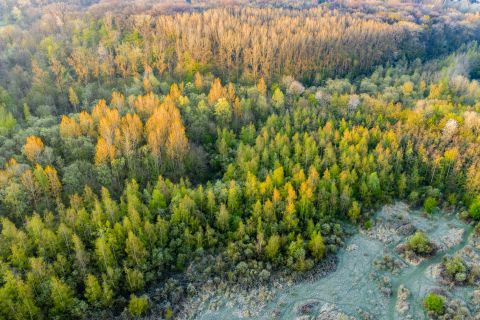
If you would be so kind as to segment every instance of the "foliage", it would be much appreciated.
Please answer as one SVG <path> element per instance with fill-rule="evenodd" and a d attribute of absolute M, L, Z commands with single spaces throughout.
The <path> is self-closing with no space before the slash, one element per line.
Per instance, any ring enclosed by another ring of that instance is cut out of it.
<path fill-rule="evenodd" d="M 144 296 L 138 297 L 134 295 L 131 295 L 130 298 L 128 309 L 132 316 L 137 317 L 138 317 L 144 314 L 148 309 L 148 299 Z"/>
<path fill-rule="evenodd" d="M 443 314 L 444 312 L 444 298 L 441 296 L 432 292 L 425 297 L 423 304 L 424 303 L 425 310 L 433 312 L 439 315 Z"/>
<path fill-rule="evenodd" d="M 0 14 L 10 26 L 0 27 L 0 188 L 0 318 L 44 318 L 119 317 L 127 309 L 132 316 L 146 315 L 154 297 L 162 296 L 165 317 L 176 317 L 186 284 L 192 273 L 199 282 L 215 277 L 227 281 L 250 282 L 267 279 L 277 269 L 308 270 L 343 244 L 342 222 L 372 226 L 371 213 L 381 204 L 399 199 L 417 204 L 426 195 L 424 206 L 427 213 L 446 200 L 459 206 L 468 205 L 472 219 L 480 219 L 480 146 L 479 83 L 471 77 L 477 73 L 480 51 L 474 41 L 480 34 L 478 17 L 452 8 L 408 4 L 351 2 L 333 8 L 330 3 L 311 5 L 288 2 L 289 9 L 254 2 L 249 8 L 222 9 L 220 1 L 198 11 L 174 10 L 169 14 L 115 14 L 127 8 L 114 8 L 113 13 L 73 11 L 77 4 L 56 5 L 46 1 L 31 7 L 22 3 L 14 15 L 9 1 L 0 3 Z M 418 231 L 406 244 L 418 254 L 430 254 L 434 248 L 424 234 Z M 165 289 L 165 295 L 147 296 L 153 286 Z M 448 261 L 446 270 L 460 271 L 458 261 Z M 393 21 L 383 12 L 400 12 Z M 450 56 L 433 59 L 456 49 Z M 45 4 L 49 13 L 40 12 Z"/>
<path fill-rule="evenodd" d="M 457 256 L 453 257 L 448 257 L 444 258 L 442 264 L 448 276 L 456 281 L 461 282 L 466 280 L 467 274 L 467 268 L 464 262 L 461 257 Z"/>
<path fill-rule="evenodd" d="M 428 196 L 424 201 L 424 209 L 426 212 L 431 214 L 437 206 L 437 201 L 434 197 Z"/>
<path fill-rule="evenodd" d="M 433 251 L 433 247 L 425 233 L 421 232 L 422 231 L 417 231 L 416 233 L 407 240 L 407 248 L 412 251 L 418 254 L 428 254 L 432 252 Z"/>
<path fill-rule="evenodd" d="M 473 201 L 469 208 L 469 212 L 471 217 L 476 220 L 480 220 L 480 196 L 477 196 Z"/>

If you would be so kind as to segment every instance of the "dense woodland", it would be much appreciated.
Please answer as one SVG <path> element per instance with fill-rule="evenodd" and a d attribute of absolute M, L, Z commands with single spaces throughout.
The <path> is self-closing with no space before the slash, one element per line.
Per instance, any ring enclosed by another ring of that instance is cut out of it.
<path fill-rule="evenodd" d="M 414 3 L 336 2 L 319 5 L 301 1 L 287 8 L 258 2 L 248 7 L 197 2 L 155 14 L 104 13 L 100 4 L 83 3 L 84 7 L 32 2 L 33 10 L 11 1 L 0 1 L 0 171 L 0 319 L 54 319 L 132 317 L 148 314 L 153 304 L 162 305 L 160 317 L 175 317 L 183 297 L 196 289 L 189 276 L 199 266 L 196 282 L 215 277 L 248 285 L 255 279 L 268 280 L 272 272 L 286 268 L 296 273 L 307 270 L 343 245 L 345 224 L 369 228 L 371 214 L 380 205 L 400 198 L 431 213 L 441 206 L 455 207 L 473 219 L 480 219 L 480 46 L 480 16 L 474 4 Z M 151 293 L 160 286 L 163 294 Z"/>

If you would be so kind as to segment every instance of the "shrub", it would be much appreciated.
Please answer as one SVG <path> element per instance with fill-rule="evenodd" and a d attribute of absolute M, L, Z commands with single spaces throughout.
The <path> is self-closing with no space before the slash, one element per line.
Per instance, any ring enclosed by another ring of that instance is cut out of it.
<path fill-rule="evenodd" d="M 429 196 L 429 197 L 426 198 L 424 202 L 424 209 L 427 213 L 431 214 L 433 211 L 437 206 L 437 200 L 434 198 Z"/>
<path fill-rule="evenodd" d="M 477 196 L 477 197 L 472 203 L 469 208 L 469 212 L 471 217 L 476 220 L 480 220 L 480 196 Z"/>
<path fill-rule="evenodd" d="M 424 300 L 424 306 L 427 311 L 433 312 L 440 315 L 444 313 L 444 298 L 441 296 L 432 292 L 428 294 Z"/>
<path fill-rule="evenodd" d="M 464 264 L 462 259 L 459 257 L 449 257 L 444 260 L 444 264 L 445 270 L 449 276 L 453 277 L 458 273 L 464 273 L 466 272 L 466 268 Z"/>
<path fill-rule="evenodd" d="M 433 251 L 433 247 L 430 241 L 427 236 L 423 232 L 419 231 L 417 231 L 414 235 L 409 238 L 407 242 L 407 249 L 412 251 L 418 254 L 428 254 L 432 252 Z"/>
<path fill-rule="evenodd" d="M 131 315 L 135 317 L 143 315 L 148 309 L 148 298 L 145 296 L 138 297 L 133 294 L 130 296 L 130 300 L 128 308 Z"/>

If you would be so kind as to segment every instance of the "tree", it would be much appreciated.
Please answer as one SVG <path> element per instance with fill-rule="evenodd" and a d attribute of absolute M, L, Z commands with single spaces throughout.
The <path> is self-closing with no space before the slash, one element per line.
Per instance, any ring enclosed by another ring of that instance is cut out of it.
<path fill-rule="evenodd" d="M 444 312 L 444 298 L 441 296 L 433 292 L 430 292 L 425 298 L 423 302 L 425 309 L 438 315 L 442 315 Z"/>
<path fill-rule="evenodd" d="M 74 108 L 75 111 L 77 111 L 77 109 L 80 103 L 79 99 L 75 91 L 72 87 L 69 87 L 68 98 L 70 103 Z"/>
<path fill-rule="evenodd" d="M 0 104 L 0 135 L 5 135 L 11 131 L 15 126 L 16 125 L 16 121 L 14 117 L 11 113 L 7 111 L 4 105 Z"/>
<path fill-rule="evenodd" d="M 27 137 L 25 145 L 23 147 L 23 152 L 29 161 L 33 162 L 37 162 L 38 161 L 41 154 L 45 148 L 43 142 L 39 137 L 35 136 L 30 136 L 28 137 Z"/>
<path fill-rule="evenodd" d="M 473 200 L 473 201 L 469 207 L 469 213 L 472 218 L 476 220 L 480 220 L 480 195 Z"/>
<path fill-rule="evenodd" d="M 116 133 L 116 142 L 123 154 L 127 156 L 127 157 L 131 157 L 134 153 L 141 140 L 143 132 L 143 125 L 138 115 L 136 114 L 128 114 L 121 118 L 120 131 Z"/>
<path fill-rule="evenodd" d="M 143 244 L 141 240 L 131 231 L 129 231 L 125 246 L 125 251 L 127 254 L 127 258 L 129 263 L 134 266 L 141 267 L 145 266 L 146 260 L 148 256 L 148 253 Z"/>
<path fill-rule="evenodd" d="M 226 204 L 221 204 L 221 205 L 217 213 L 216 222 L 219 229 L 224 232 L 228 230 L 229 230 L 229 225 L 230 215 L 225 205 Z"/>
<path fill-rule="evenodd" d="M 115 159 L 117 151 L 116 147 L 113 145 L 108 143 L 105 139 L 101 138 L 99 138 L 97 142 L 96 148 L 95 159 L 95 164 L 100 165 L 106 163 L 112 162 Z"/>
<path fill-rule="evenodd" d="M 53 305 L 52 310 L 52 315 L 61 316 L 65 316 L 73 313 L 76 305 L 72 289 L 65 283 L 61 280 L 54 276 L 50 280 L 51 294 L 51 298 Z"/>
<path fill-rule="evenodd" d="M 9 270 L 5 270 L 2 275 L 3 284 L 0 288 L 0 317 L 7 319 L 35 319 L 41 316 L 41 310 L 36 304 L 32 288 L 20 278 L 16 276 Z"/>
<path fill-rule="evenodd" d="M 179 117 L 176 117 L 171 124 L 170 132 L 166 144 L 166 152 L 168 157 L 173 160 L 178 166 L 185 158 L 188 152 L 189 147 L 188 144 L 188 140 L 185 133 L 185 129 Z"/>
<path fill-rule="evenodd" d="M 201 90 L 203 89 L 203 79 L 202 75 L 198 72 L 196 72 L 194 76 L 194 85 L 196 89 L 200 91 Z"/>
<path fill-rule="evenodd" d="M 278 110 L 281 110 L 284 106 L 284 95 L 280 88 L 276 88 L 273 94 L 272 99 L 274 107 Z"/>
<path fill-rule="evenodd" d="M 377 172 L 372 172 L 368 177 L 367 184 L 371 194 L 377 197 L 381 195 L 380 182 Z"/>
<path fill-rule="evenodd" d="M 103 289 L 97 278 L 93 274 L 88 274 L 85 280 L 85 296 L 90 304 L 96 307 L 110 307 L 113 296 L 113 293 L 106 283 L 103 284 Z"/>
<path fill-rule="evenodd" d="M 424 202 L 424 209 L 427 213 L 431 214 L 433 211 L 437 206 L 437 200 L 433 197 L 430 196 L 426 198 Z"/>
<path fill-rule="evenodd" d="M 433 250 L 433 248 L 426 234 L 420 231 L 417 231 L 416 233 L 407 240 L 407 248 L 412 251 L 418 254 L 430 254 Z"/>
<path fill-rule="evenodd" d="M 64 138 L 78 138 L 82 133 L 82 131 L 80 125 L 73 119 L 69 118 L 69 117 L 64 115 L 61 120 L 59 129 L 61 137 Z"/>
<path fill-rule="evenodd" d="M 351 206 L 348 212 L 348 216 L 353 223 L 355 223 L 360 216 L 361 212 L 361 210 L 358 202 L 357 201 L 353 201 Z"/>
<path fill-rule="evenodd" d="M 217 119 L 217 122 L 222 126 L 226 126 L 230 123 L 232 118 L 232 114 L 231 107 L 228 101 L 224 98 L 220 98 L 216 104 L 215 105 L 215 115 Z"/>
<path fill-rule="evenodd" d="M 221 83 L 220 79 L 216 78 L 213 82 L 210 89 L 208 96 L 208 100 L 210 104 L 214 104 L 215 103 L 221 98 L 224 96 L 224 89 Z"/>
<path fill-rule="evenodd" d="M 141 316 L 141 315 L 145 314 L 148 309 L 148 298 L 145 296 L 138 297 L 133 294 L 130 297 L 129 306 L 128 304 L 128 309 L 132 316 L 137 317 Z"/>
<path fill-rule="evenodd" d="M 267 87 L 264 79 L 263 77 L 258 81 L 257 85 L 257 89 L 260 94 L 264 96 L 267 94 Z"/>
<path fill-rule="evenodd" d="M 321 234 L 317 231 L 312 233 L 311 238 L 308 244 L 308 246 L 312 255 L 317 261 L 323 258 L 323 257 L 325 253 L 325 246 L 323 238 Z"/>
<path fill-rule="evenodd" d="M 74 244 L 75 257 L 75 261 L 77 266 L 81 273 L 81 274 L 85 274 L 86 273 L 89 261 L 89 256 L 81 239 L 75 234 L 73 234 L 72 238 L 73 246 Z"/>
<path fill-rule="evenodd" d="M 127 282 L 127 287 L 130 292 L 135 292 L 143 289 L 145 284 L 143 274 L 142 272 L 136 269 L 133 269 L 125 268 L 125 275 Z"/>
<path fill-rule="evenodd" d="M 280 240 L 281 240 L 279 236 L 275 234 L 270 237 L 266 246 L 265 249 L 266 256 L 271 260 L 275 260 L 277 257 L 279 252 L 280 246 Z"/>

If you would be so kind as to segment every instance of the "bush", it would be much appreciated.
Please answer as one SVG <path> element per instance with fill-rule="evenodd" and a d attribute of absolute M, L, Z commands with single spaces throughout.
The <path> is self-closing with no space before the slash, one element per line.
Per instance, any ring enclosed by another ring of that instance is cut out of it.
<path fill-rule="evenodd" d="M 480 196 L 477 196 L 477 197 L 472 203 L 469 208 L 469 212 L 471 217 L 476 220 L 480 220 Z"/>
<path fill-rule="evenodd" d="M 446 273 L 453 278 L 458 273 L 464 273 L 466 272 L 466 268 L 463 261 L 460 257 L 447 257 L 449 258 L 445 258 L 444 263 L 443 262 Z"/>
<path fill-rule="evenodd" d="M 427 213 L 431 214 L 433 211 L 437 206 L 437 200 L 434 198 L 429 196 L 429 197 L 426 198 L 424 202 L 424 209 Z"/>
<path fill-rule="evenodd" d="M 424 306 L 427 311 L 433 312 L 440 315 L 444 313 L 444 298 L 441 296 L 432 292 L 428 294 L 424 300 Z"/>
<path fill-rule="evenodd" d="M 419 231 L 417 231 L 414 235 L 409 238 L 407 242 L 407 249 L 412 251 L 416 253 L 417 254 L 428 254 L 432 252 L 433 251 L 433 247 L 430 241 L 427 236 L 423 232 Z"/>
<path fill-rule="evenodd" d="M 145 296 L 138 297 L 133 294 L 130 296 L 130 300 L 128 308 L 131 315 L 135 317 L 143 315 L 148 309 L 148 298 Z"/>

